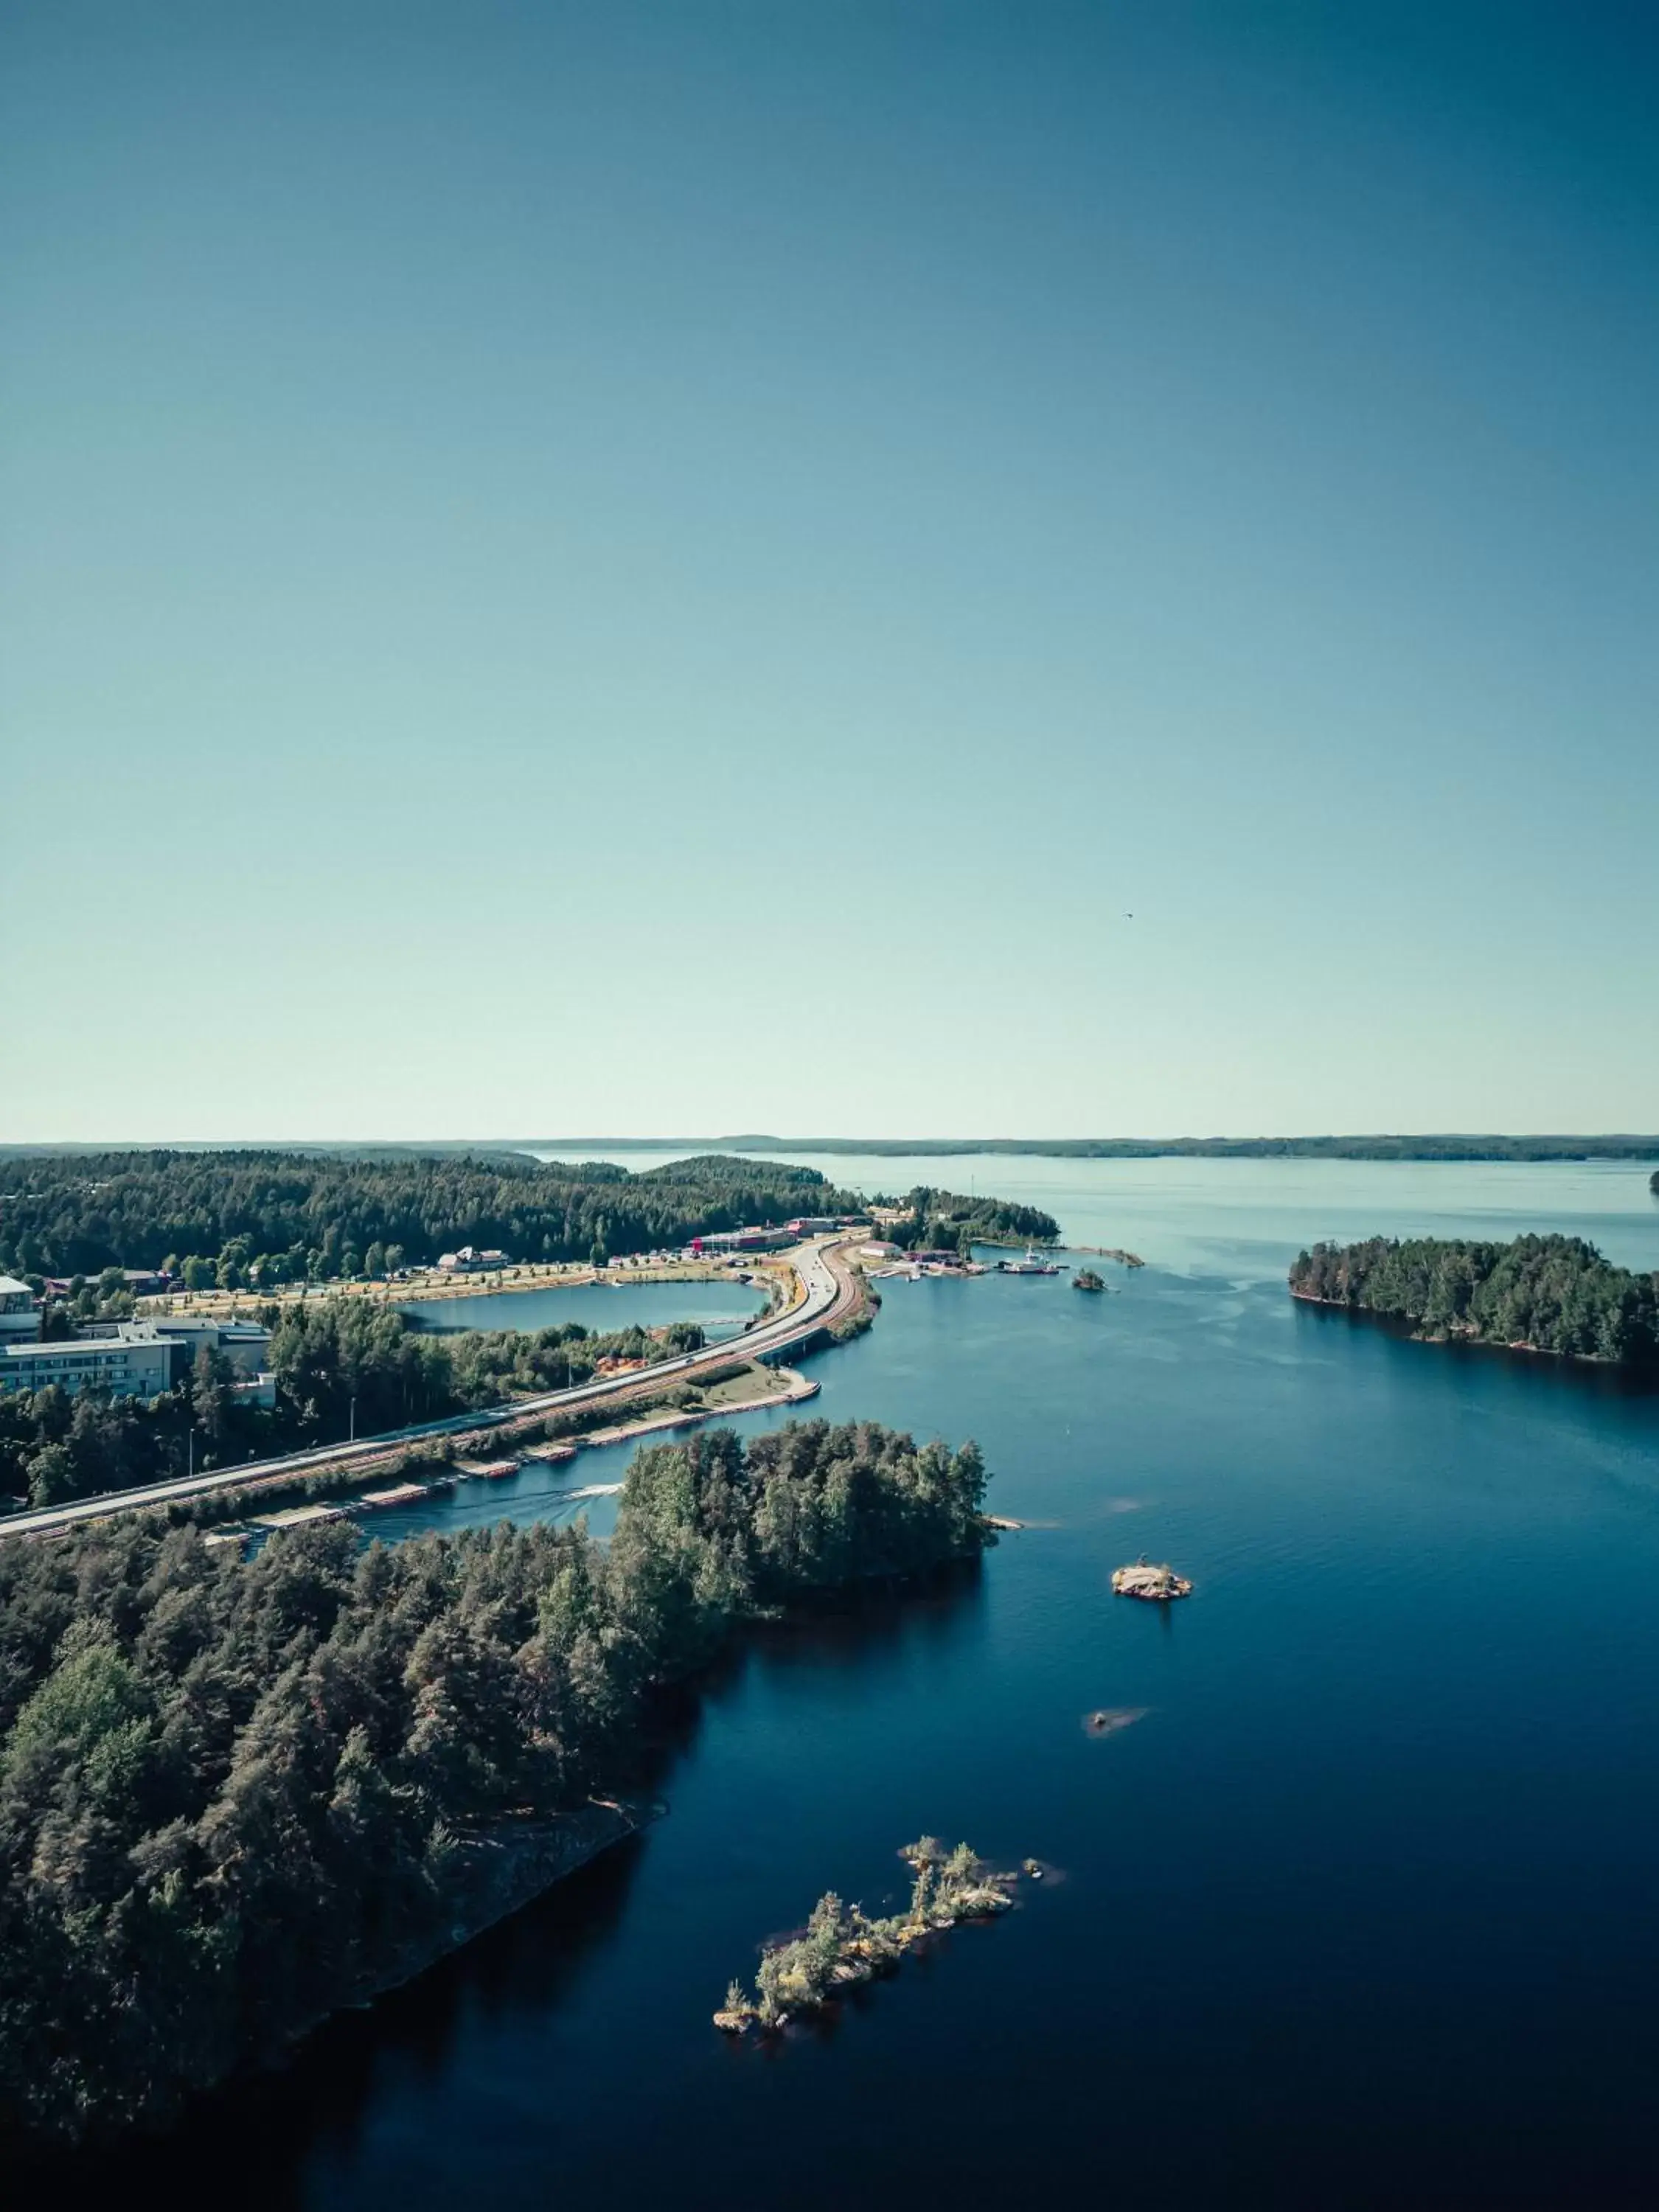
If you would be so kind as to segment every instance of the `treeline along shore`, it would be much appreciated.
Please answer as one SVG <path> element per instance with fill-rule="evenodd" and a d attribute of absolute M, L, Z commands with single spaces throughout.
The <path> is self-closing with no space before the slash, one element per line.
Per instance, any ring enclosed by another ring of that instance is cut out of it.
<path fill-rule="evenodd" d="M 1641 1274 L 1612 1264 L 1588 1241 L 1562 1235 L 1528 1235 L 1505 1243 L 1459 1239 L 1372 1239 L 1344 1246 L 1322 1243 L 1301 1254 L 1289 1270 L 1290 1291 L 1297 1298 L 1402 1321 L 1427 1340 L 1488 1344 L 1644 1370 L 1659 1367 L 1659 1274 Z"/>
<path fill-rule="evenodd" d="M 0 1267 L 24 1277 L 91 1275 L 108 1267 L 179 1271 L 189 1287 L 262 1288 L 429 1265 L 462 1246 L 502 1249 L 519 1260 L 588 1261 L 680 1245 L 690 1239 L 763 1222 L 859 1211 L 863 1202 L 809 1168 L 716 1156 L 690 1158 L 636 1174 L 609 1163 L 542 1163 L 528 1158 L 351 1157 L 272 1150 L 204 1152 L 154 1150 L 97 1154 L 75 1152 L 9 1159 L 0 1212 Z"/>
<path fill-rule="evenodd" d="M 240 1390 L 227 1358 L 205 1346 L 168 1390 L 148 1399 L 88 1389 L 0 1389 L 0 1498 L 43 1507 L 392 1430 L 585 1382 L 608 1365 L 650 1363 L 702 1345 L 694 1323 L 594 1334 L 575 1322 L 525 1331 L 423 1333 L 382 1299 L 264 1297 L 289 1283 L 326 1285 L 416 1265 L 469 1243 L 581 1261 L 678 1246 L 693 1237 L 799 1217 L 859 1216 L 866 1202 L 805 1167 L 693 1158 L 638 1176 L 606 1164 L 566 1166 L 401 1157 L 388 1160 L 266 1152 L 149 1152 L 29 1158 L 9 1164 L 0 1203 L 0 1273 L 15 1267 L 40 1300 L 40 1332 L 48 1340 L 133 1317 L 136 1297 L 121 1270 L 149 1267 L 246 1297 L 246 1314 L 268 1328 L 269 1403 Z M 1054 1242 L 1059 1226 L 1047 1212 L 1009 1200 L 920 1187 L 883 1209 L 884 1236 L 908 1248 L 969 1250 L 974 1243 Z"/>
<path fill-rule="evenodd" d="M 634 1175 L 615 1164 L 405 1157 L 378 1159 L 276 1152 L 148 1152 L 17 1157 L 7 1163 L 0 1202 L 0 1268 L 27 1279 L 93 1278 L 115 1269 L 162 1271 L 188 1290 L 266 1291 L 430 1267 L 447 1250 L 497 1249 L 520 1261 L 586 1263 L 681 1247 L 694 1238 L 803 1217 L 862 1216 L 866 1196 L 835 1188 L 815 1169 L 708 1154 Z M 1059 1226 L 1044 1211 L 1008 1200 L 920 1186 L 884 1206 L 906 1216 L 888 1231 L 904 1243 L 1054 1241 Z"/>
<path fill-rule="evenodd" d="M 67 1540 L 0 1548 L 0 2124 L 67 2140 L 168 2118 L 185 2094 L 276 2052 L 332 2009 L 396 1982 L 635 1820 L 627 1806 L 600 1802 L 641 1779 L 641 1748 L 654 1698 L 702 1667 L 744 1620 L 869 1578 L 921 1576 L 995 1541 L 982 1510 L 986 1470 L 972 1443 L 954 1451 L 872 1425 L 818 1421 L 743 1443 L 729 1430 L 638 1452 L 626 1477 L 614 1537 L 599 1546 L 581 1528 L 514 1527 L 368 1547 L 343 1523 L 277 1536 L 247 1565 L 209 1550 L 196 1530 L 119 1521 Z M 481 1856 L 508 1869 L 480 1884 Z"/>

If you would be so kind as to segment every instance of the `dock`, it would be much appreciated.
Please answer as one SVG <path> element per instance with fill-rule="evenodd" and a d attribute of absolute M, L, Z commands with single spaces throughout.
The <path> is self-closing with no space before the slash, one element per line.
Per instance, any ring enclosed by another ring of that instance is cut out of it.
<path fill-rule="evenodd" d="M 368 1510 L 381 1510 L 418 1503 L 431 1495 L 430 1486 L 418 1482 L 410 1482 L 380 1490 L 361 1492 L 358 1503 Z"/>
<path fill-rule="evenodd" d="M 345 1517 L 346 1509 L 343 1505 L 319 1502 L 278 1510 L 255 1517 L 253 1526 L 270 1530 L 281 1530 L 336 1521 Z"/>

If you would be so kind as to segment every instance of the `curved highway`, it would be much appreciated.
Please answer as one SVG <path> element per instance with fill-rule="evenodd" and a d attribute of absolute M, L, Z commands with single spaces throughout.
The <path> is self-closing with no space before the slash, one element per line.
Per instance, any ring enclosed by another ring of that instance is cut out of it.
<path fill-rule="evenodd" d="M 788 1255 L 803 1296 L 742 1335 L 620 1375 L 380 1434 L 347 1444 L 334 1444 L 0 1518 L 0 1537 L 45 1534 L 124 1511 L 228 1492 L 292 1474 L 338 1469 L 342 1474 L 388 1455 L 404 1444 L 445 1435 L 474 1433 L 539 1413 L 556 1412 L 637 1394 L 676 1376 L 692 1376 L 702 1367 L 727 1364 L 736 1354 L 751 1359 L 783 1351 L 841 1318 L 856 1303 L 856 1285 L 836 1242 L 806 1243 Z"/>

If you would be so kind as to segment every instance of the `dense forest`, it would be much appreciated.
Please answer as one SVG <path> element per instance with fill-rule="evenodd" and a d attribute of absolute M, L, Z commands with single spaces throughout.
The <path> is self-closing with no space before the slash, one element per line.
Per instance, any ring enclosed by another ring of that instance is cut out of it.
<path fill-rule="evenodd" d="M 811 1213 L 856 1212 L 861 1202 L 808 1168 L 712 1155 L 634 1175 L 611 1164 L 545 1164 L 526 1158 L 356 1158 L 283 1152 L 152 1152 L 11 1157 L 0 1172 L 0 1269 L 24 1276 L 92 1276 L 110 1267 L 183 1271 L 192 1286 L 260 1287 L 428 1264 L 465 1244 L 502 1249 L 519 1261 L 586 1261 L 677 1246 L 695 1236 Z"/>
<path fill-rule="evenodd" d="M 1508 1243 L 1425 1238 L 1403 1241 L 1381 1238 L 1343 1247 L 1322 1243 L 1300 1255 L 1289 1273 L 1293 1294 L 1407 1321 L 1424 1335 L 1516 1346 L 1641 1367 L 1659 1364 L 1659 1275 L 1634 1274 L 1606 1261 L 1592 1244 L 1574 1237 L 1528 1235 Z"/>
<path fill-rule="evenodd" d="M 527 1332 L 423 1334 L 392 1309 L 359 1298 L 330 1297 L 262 1310 L 273 1328 L 270 1360 L 276 1379 L 276 1405 L 268 1410 L 237 1401 L 228 1361 L 206 1349 L 175 1390 L 150 1402 L 89 1392 L 70 1397 L 55 1386 L 36 1393 L 0 1393 L 0 1492 L 45 1506 L 183 1474 L 191 1461 L 201 1470 L 345 1438 L 354 1427 L 361 1437 L 499 1402 L 513 1395 L 562 1389 L 587 1381 L 604 1362 L 653 1361 L 700 1347 L 704 1337 L 696 1323 L 678 1323 L 654 1333 L 635 1328 L 594 1335 L 576 1322 Z"/>
<path fill-rule="evenodd" d="M 885 1227 L 883 1236 L 906 1249 L 959 1251 L 965 1256 L 974 1243 L 1053 1243 L 1059 1237 L 1059 1225 L 1053 1217 L 1037 1208 L 988 1196 L 971 1197 L 920 1185 L 908 1193 L 902 1202 L 913 1209 L 913 1219 Z"/>
<path fill-rule="evenodd" d="M 455 1916 L 458 1866 L 479 1838 L 508 1838 L 603 1788 L 628 1787 L 653 1692 L 700 1667 L 745 1616 L 856 1578 L 917 1574 L 993 1540 L 981 1511 L 986 1474 L 972 1444 L 956 1453 L 871 1425 L 811 1423 L 742 1443 L 730 1431 L 639 1452 L 629 1469 L 611 1542 L 542 1524 L 367 1547 L 345 1523 L 276 1537 L 246 1565 L 207 1550 L 197 1531 L 127 1520 L 63 1543 L 0 1545 L 0 2114 L 32 2129 L 67 2136 L 167 2115 L 184 2094 L 275 2049 L 328 2010 L 389 1978 Z"/>

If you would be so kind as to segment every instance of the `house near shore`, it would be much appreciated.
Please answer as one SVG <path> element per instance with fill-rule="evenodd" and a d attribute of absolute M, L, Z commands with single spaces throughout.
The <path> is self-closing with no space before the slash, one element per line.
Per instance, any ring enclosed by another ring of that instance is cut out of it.
<path fill-rule="evenodd" d="M 501 1270 L 511 1264 L 508 1255 L 500 1249 L 475 1248 L 469 1245 L 462 1248 L 458 1252 L 442 1254 L 436 1263 L 440 1271 L 453 1273 Z"/>

